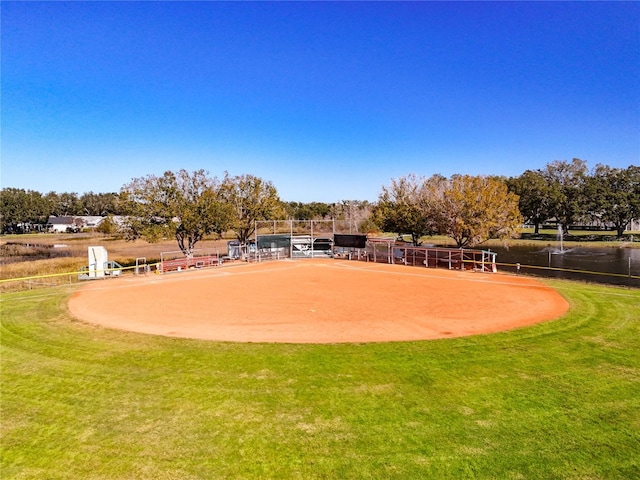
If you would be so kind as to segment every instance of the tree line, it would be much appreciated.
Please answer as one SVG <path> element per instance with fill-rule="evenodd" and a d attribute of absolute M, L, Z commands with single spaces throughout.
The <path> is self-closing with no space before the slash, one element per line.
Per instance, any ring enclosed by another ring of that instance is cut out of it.
<path fill-rule="evenodd" d="M 375 223 L 386 231 L 410 234 L 415 244 L 421 236 L 437 233 L 449 236 L 461 247 L 478 245 L 491 238 L 509 238 L 516 235 L 522 222 L 534 225 L 534 233 L 539 234 L 540 225 L 550 221 L 560 226 L 566 234 L 570 226 L 580 223 L 614 228 L 621 238 L 632 220 L 640 218 L 640 167 L 614 168 L 599 164 L 590 172 L 584 160 L 574 158 L 571 162 L 557 161 L 549 163 L 542 169 L 526 171 L 516 178 L 455 175 L 447 179 L 438 174 L 428 178 L 417 178 L 414 174 L 394 179 L 383 188 L 374 212 Z"/>
<path fill-rule="evenodd" d="M 44 194 L 36 191 L 13 188 L 3 188 L 0 192 L 0 206 L 1 210 L 0 227 L 2 233 L 22 233 L 31 229 L 46 225 L 49 216 L 79 216 L 84 215 L 93 216 L 126 215 L 120 193 L 98 193 L 90 192 L 80 195 L 66 192 L 62 193 L 51 192 Z"/>
<path fill-rule="evenodd" d="M 44 194 L 37 191 L 7 187 L 0 190 L 0 233 L 24 233 L 34 230 L 43 230 L 50 216 L 122 216 L 130 214 L 125 191 L 106 193 L 98 193 L 90 192 L 80 195 L 74 192 L 51 192 Z M 371 203 L 367 201 L 351 200 L 344 200 L 336 203 L 313 202 L 307 203 L 292 201 L 280 201 L 280 216 L 285 219 L 290 218 L 304 220 L 337 218 L 348 219 L 352 217 L 356 229 L 370 213 Z"/>
<path fill-rule="evenodd" d="M 420 237 L 427 235 L 439 234 L 451 237 L 459 247 L 472 247 L 480 244 L 491 238 L 508 239 L 518 235 L 523 219 L 518 209 L 518 197 L 508 189 L 505 181 L 495 177 L 457 175 L 447 178 L 437 174 L 427 178 L 410 175 L 391 180 L 390 186 L 384 186 L 378 202 L 374 210 L 374 222 L 385 231 L 410 234 L 414 245 L 418 244 Z"/>
<path fill-rule="evenodd" d="M 128 239 L 143 238 L 151 241 L 174 236 L 182 251 L 189 256 L 197 242 L 205 236 L 219 234 L 232 230 L 241 242 L 245 242 L 253 235 L 255 220 L 288 219 L 346 219 L 354 232 L 383 231 L 410 236 L 416 245 L 423 235 L 440 234 L 449 236 L 461 247 L 478 245 L 491 238 L 507 239 L 516 236 L 523 222 L 534 224 L 536 233 L 544 222 L 551 220 L 566 228 L 579 221 L 614 226 L 620 237 L 632 220 L 640 217 L 640 167 L 614 168 L 599 164 L 590 172 L 585 161 L 574 158 L 571 162 L 555 161 L 538 170 L 528 170 L 518 177 L 454 175 L 448 178 L 436 174 L 428 178 L 410 175 L 394 179 L 382 187 L 377 202 L 351 200 L 328 204 L 320 202 L 303 203 L 282 201 L 273 183 L 252 175 L 210 177 L 205 170 L 166 172 L 161 176 L 149 175 L 135 179 L 124 185 L 118 193 L 41 193 L 29 190 L 5 188 L 0 191 L 0 227 L 3 233 L 17 232 L 29 225 L 45 225 L 49 216 L 116 215 L 125 217 L 124 234 Z"/>
<path fill-rule="evenodd" d="M 86 193 L 80 196 L 75 193 L 48 193 L 44 195 L 36 191 L 13 188 L 5 188 L 0 191 L 0 228 L 3 233 L 22 233 L 33 230 L 44 230 L 50 216 L 108 216 L 103 224 L 115 228 L 112 216 L 122 216 L 119 232 L 130 241 L 141 237 L 152 243 L 164 238 L 175 238 L 180 249 L 187 255 L 191 255 L 197 242 L 209 235 L 219 235 L 232 230 L 240 242 L 246 243 L 254 233 L 256 220 L 287 219 L 343 219 L 350 223 L 357 233 L 359 226 L 365 225 L 371 209 L 370 202 L 354 200 L 328 204 L 320 202 L 282 202 L 273 183 L 252 175 L 225 176 L 221 179 L 211 176 L 204 170 L 189 172 L 183 169 L 176 172 L 168 171 L 160 176 L 152 175 L 136 178 L 124 185 L 118 193 Z"/>
<path fill-rule="evenodd" d="M 507 180 L 508 188 L 519 196 L 519 210 L 528 222 L 534 225 L 536 235 L 541 224 L 550 219 L 554 219 L 567 232 L 570 225 L 580 222 L 614 227 L 620 238 L 632 220 L 640 218 L 640 167 L 631 165 L 627 168 L 613 168 L 606 165 L 599 164 L 590 172 L 584 160 L 574 158 L 571 162 L 555 161 L 548 164 L 542 169 L 525 171 L 521 176 Z"/>

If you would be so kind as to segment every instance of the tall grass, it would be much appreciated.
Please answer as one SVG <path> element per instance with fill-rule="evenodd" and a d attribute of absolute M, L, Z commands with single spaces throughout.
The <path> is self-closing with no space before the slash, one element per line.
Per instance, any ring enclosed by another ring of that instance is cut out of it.
<path fill-rule="evenodd" d="M 110 259 L 124 266 L 134 265 L 137 258 L 145 257 L 149 264 L 160 260 L 161 252 L 176 251 L 178 247 L 175 240 L 168 239 L 155 243 L 149 243 L 143 240 L 129 241 L 112 236 L 94 233 L 90 234 L 47 234 L 9 235 L 1 237 L 0 242 L 1 259 L 0 280 L 75 272 L 88 264 L 88 247 L 97 245 L 106 247 Z M 206 239 L 197 244 L 196 248 L 214 249 L 226 254 L 226 240 Z M 40 280 L 44 283 L 69 283 L 68 275 Z M 0 284 L 0 291 L 24 287 L 27 283 L 22 282 L 18 284 Z M 46 248 L 56 244 L 58 248 Z"/>
<path fill-rule="evenodd" d="M 1 305 L 2 478 L 31 479 L 196 479 L 229 478 L 368 479 L 464 478 L 487 479 L 640 479 L 640 291 L 556 281 L 550 282 L 571 302 L 571 311 L 562 319 L 506 333 L 436 341 L 376 344 L 294 345 L 223 343 L 184 340 L 121 332 L 88 325 L 70 318 L 65 305 L 73 287 L 3 294 Z"/>

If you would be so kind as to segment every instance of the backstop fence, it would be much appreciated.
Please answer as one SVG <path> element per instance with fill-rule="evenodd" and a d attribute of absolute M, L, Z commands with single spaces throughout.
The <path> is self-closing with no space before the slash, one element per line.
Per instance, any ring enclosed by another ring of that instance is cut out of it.
<path fill-rule="evenodd" d="M 337 229 L 342 228 L 341 222 L 334 219 L 329 220 L 290 220 L 256 221 L 255 226 L 255 234 L 253 245 L 248 247 L 246 257 L 248 261 L 258 261 L 291 258 L 333 258 L 334 237 Z"/>
<path fill-rule="evenodd" d="M 355 260 L 429 267 L 443 267 L 451 269 L 462 269 L 496 273 L 496 253 L 483 250 L 421 246 L 415 246 L 389 238 L 373 238 L 361 234 L 345 233 L 341 225 L 334 220 L 279 220 L 273 221 L 255 222 L 255 236 L 252 247 L 247 250 L 246 260 L 257 261 L 302 258 L 341 258 Z"/>

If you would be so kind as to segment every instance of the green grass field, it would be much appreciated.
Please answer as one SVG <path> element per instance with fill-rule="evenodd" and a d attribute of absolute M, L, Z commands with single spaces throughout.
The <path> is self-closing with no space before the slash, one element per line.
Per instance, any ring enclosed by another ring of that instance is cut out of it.
<path fill-rule="evenodd" d="M 550 281 L 573 306 L 565 318 L 528 328 L 492 335 L 436 341 L 377 344 L 300 345 L 218 343 L 165 338 L 108 330 L 72 320 L 66 310 L 66 301 L 75 286 L 2 294 L 1 304 L 1 478 L 8 479 L 332 479 L 446 478 L 451 479 L 640 479 L 640 290 Z"/>

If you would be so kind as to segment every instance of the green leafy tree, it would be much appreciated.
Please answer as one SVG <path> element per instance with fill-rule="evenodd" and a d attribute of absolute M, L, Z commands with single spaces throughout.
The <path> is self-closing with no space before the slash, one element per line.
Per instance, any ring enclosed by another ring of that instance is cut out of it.
<path fill-rule="evenodd" d="M 552 216 L 551 211 L 551 204 L 553 196 L 551 187 L 544 175 L 540 170 L 526 170 L 523 174 L 518 177 L 512 178 L 507 181 L 509 190 L 519 196 L 519 210 L 528 223 L 533 223 L 535 235 L 539 233 L 539 228 L 541 224 Z"/>
<path fill-rule="evenodd" d="M 246 243 L 255 231 L 255 222 L 261 220 L 280 219 L 284 217 L 284 209 L 276 189 L 272 183 L 250 174 L 241 175 L 232 177 L 227 173 L 221 185 L 220 192 L 221 197 L 230 207 L 233 213 L 230 228 L 235 231 L 238 240 L 242 243 Z"/>
<path fill-rule="evenodd" d="M 118 193 L 101 193 L 87 192 L 79 197 L 79 201 L 83 215 L 88 215 L 103 216 L 120 214 L 120 199 Z"/>
<path fill-rule="evenodd" d="M 69 216 L 84 215 L 82 205 L 76 192 L 64 192 L 62 193 L 50 192 L 45 195 L 45 199 L 49 205 L 49 211 L 50 215 L 59 216 Z"/>
<path fill-rule="evenodd" d="M 431 201 L 431 212 L 435 216 L 439 233 L 446 235 L 454 239 L 458 247 L 474 247 L 494 237 L 503 240 L 518 236 L 522 220 L 518 207 L 518 196 L 509 191 L 505 182 L 495 178 L 481 176 L 455 175 L 445 182 L 441 179 L 429 183 L 429 195 Z"/>
<path fill-rule="evenodd" d="M 586 183 L 586 194 L 588 210 L 592 219 L 606 223 L 610 223 L 615 226 L 618 237 L 621 237 L 632 220 L 640 217 L 640 166 L 631 166 L 625 169 L 614 168 L 604 165 L 598 164 Z"/>
<path fill-rule="evenodd" d="M 112 235 L 118 233 L 118 226 L 113 217 L 113 215 L 109 215 L 95 228 L 96 232 L 102 233 L 108 235 Z"/>
<path fill-rule="evenodd" d="M 406 234 L 411 236 L 413 245 L 418 245 L 419 238 L 434 231 L 434 221 L 425 207 L 427 202 L 424 196 L 424 179 L 416 177 L 413 173 L 399 178 L 391 180 L 391 184 L 383 187 L 373 214 L 374 221 L 383 231 L 395 233 L 400 236 Z"/>
<path fill-rule="evenodd" d="M 181 251 L 188 257 L 192 257 L 195 245 L 207 235 L 220 234 L 229 228 L 233 219 L 233 212 L 229 204 L 225 202 L 221 195 L 219 182 L 215 179 L 209 178 L 205 170 L 198 170 L 191 173 L 183 169 L 177 172 L 166 171 L 161 177 L 151 175 L 134 179 L 128 184 L 122 187 L 122 193 L 126 199 L 128 208 L 127 235 L 129 239 L 143 238 L 150 242 L 173 236 L 176 240 Z"/>
<path fill-rule="evenodd" d="M 316 219 L 323 220 L 327 218 L 330 214 L 330 205 L 326 203 L 322 202 L 312 202 L 308 204 L 312 215 L 312 219 Z"/>
<path fill-rule="evenodd" d="M 20 233 L 34 224 L 45 225 L 48 215 L 48 210 L 47 203 L 39 192 L 28 190 L 13 188 L 5 188 L 0 191 L 0 230 L 4 233 Z"/>
<path fill-rule="evenodd" d="M 567 234 L 569 225 L 574 223 L 586 214 L 586 206 L 585 187 L 588 174 L 587 163 L 583 160 L 575 158 L 571 162 L 561 161 L 555 161 L 546 165 L 543 174 L 549 186 L 550 198 L 550 213 L 562 227 Z"/>
<path fill-rule="evenodd" d="M 330 213 L 330 205 L 322 202 L 312 202 L 308 203 L 296 202 L 286 202 L 282 205 L 286 217 L 288 218 L 302 220 L 316 220 L 325 219 Z"/>
<path fill-rule="evenodd" d="M 292 219 L 309 219 L 310 213 L 308 209 L 305 209 L 305 204 L 301 202 L 290 201 L 288 202 L 283 202 L 282 206 L 286 217 Z"/>

